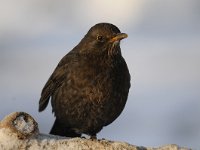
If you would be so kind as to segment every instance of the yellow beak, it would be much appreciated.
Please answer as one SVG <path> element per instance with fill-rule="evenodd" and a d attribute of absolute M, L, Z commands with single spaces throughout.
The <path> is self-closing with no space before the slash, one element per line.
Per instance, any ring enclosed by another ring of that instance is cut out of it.
<path fill-rule="evenodd" d="M 111 42 L 120 41 L 121 40 L 128 37 L 129 36 L 125 33 L 120 33 L 118 34 L 109 41 Z"/>

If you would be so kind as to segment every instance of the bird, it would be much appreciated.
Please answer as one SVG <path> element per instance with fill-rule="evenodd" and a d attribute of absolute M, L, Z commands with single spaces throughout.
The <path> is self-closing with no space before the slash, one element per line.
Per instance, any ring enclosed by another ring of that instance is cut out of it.
<path fill-rule="evenodd" d="M 39 102 L 39 112 L 43 111 L 47 106 L 51 99 L 52 111 L 56 118 L 52 128 L 49 134 L 71 137 L 80 137 L 84 134 L 88 135 L 92 139 L 96 139 L 98 134 L 102 129 L 103 127 L 112 123 L 120 115 L 124 108 L 127 101 L 130 85 L 131 78 L 128 67 L 124 58 L 123 58 L 120 46 L 120 41 L 128 36 L 126 33 L 121 33 L 118 27 L 113 24 L 104 22 L 102 23 L 98 23 L 92 26 L 80 42 L 62 58 L 44 86 L 42 90 Z"/>

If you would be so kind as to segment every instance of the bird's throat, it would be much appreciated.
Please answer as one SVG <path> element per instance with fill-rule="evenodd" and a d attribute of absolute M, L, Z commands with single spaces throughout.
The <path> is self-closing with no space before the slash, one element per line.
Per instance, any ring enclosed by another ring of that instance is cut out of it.
<path fill-rule="evenodd" d="M 108 49 L 108 56 L 112 57 L 116 55 L 121 55 L 121 50 L 119 45 L 119 41 L 116 41 L 110 45 Z"/>

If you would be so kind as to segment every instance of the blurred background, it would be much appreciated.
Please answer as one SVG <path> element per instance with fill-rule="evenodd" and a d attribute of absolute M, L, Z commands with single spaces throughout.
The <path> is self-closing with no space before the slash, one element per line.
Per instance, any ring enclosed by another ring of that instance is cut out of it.
<path fill-rule="evenodd" d="M 73 48 L 79 42 L 89 29 L 93 25 L 100 22 L 109 22 L 118 26 L 122 32 L 128 33 L 129 37 L 121 42 L 122 53 L 128 64 L 132 78 L 131 82 L 132 86 L 130 92 L 127 104 L 121 116 L 113 123 L 105 128 L 98 134 L 98 138 L 104 138 L 112 140 L 125 141 L 135 145 L 152 146 L 157 146 L 165 144 L 174 143 L 196 149 L 200 148 L 200 41 L 200 0 L 194 0 L 100 0 L 102 1 L 94 0 L 41 0 L 0 0 L 0 103 L 0 119 L 14 111 L 23 111 L 27 112 L 33 116 L 39 124 L 40 131 L 43 133 L 48 133 L 54 121 L 54 117 L 52 113 L 50 104 L 44 112 L 38 114 L 38 102 L 41 90 L 61 58 Z"/>

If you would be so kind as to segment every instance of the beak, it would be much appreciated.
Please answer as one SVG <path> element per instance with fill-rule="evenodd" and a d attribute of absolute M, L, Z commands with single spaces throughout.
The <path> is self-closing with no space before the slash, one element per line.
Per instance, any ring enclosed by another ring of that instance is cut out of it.
<path fill-rule="evenodd" d="M 121 40 L 128 37 L 129 36 L 125 33 L 118 33 L 117 35 L 110 40 L 110 42 L 120 41 Z"/>

